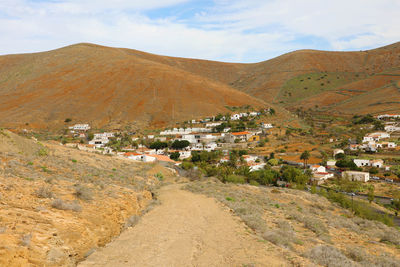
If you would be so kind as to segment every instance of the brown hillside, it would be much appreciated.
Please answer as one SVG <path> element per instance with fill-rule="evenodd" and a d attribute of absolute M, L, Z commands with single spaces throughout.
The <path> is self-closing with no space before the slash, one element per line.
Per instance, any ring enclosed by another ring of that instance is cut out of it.
<path fill-rule="evenodd" d="M 228 111 L 224 106 L 239 106 L 248 104 L 257 107 L 266 106 L 263 102 L 258 100 L 217 81 L 166 65 L 135 56 L 122 49 L 117 49 L 85 44 L 80 44 L 48 52 L 23 55 L 13 55 L 0 57 L 0 111 L 1 123 L 15 126 L 27 123 L 37 127 L 61 125 L 66 118 L 71 118 L 75 121 L 89 122 L 98 127 L 125 125 L 131 123 L 142 125 L 164 125 L 171 122 Z"/>
<path fill-rule="evenodd" d="M 236 64 L 202 60 L 167 57 L 163 57 L 134 50 L 125 50 L 128 54 L 133 54 L 144 59 L 164 64 L 190 72 L 220 82 L 270 103 L 273 102 L 282 104 L 289 109 L 293 107 L 313 107 L 317 105 L 333 111 L 351 114 L 358 113 L 374 112 L 378 113 L 390 110 L 400 109 L 400 104 L 397 100 L 393 101 L 381 101 L 385 94 L 380 94 L 380 90 L 389 87 L 400 89 L 400 42 L 391 45 L 372 50 L 355 52 L 334 52 L 310 50 L 303 50 L 292 52 L 270 60 L 254 64 Z M 309 76 L 313 78 L 311 85 L 306 90 L 300 80 Z M 283 97 L 289 89 L 295 91 L 300 95 L 307 97 L 300 99 L 295 96 L 289 97 Z M 371 102 L 370 95 L 371 90 L 381 97 Z M 319 78 L 327 74 L 336 80 L 328 81 Z M 391 90 L 395 99 L 400 97 L 400 90 Z M 287 88 L 288 81 L 293 81 L 293 88 Z M 347 108 L 347 102 L 353 104 Z M 353 99 L 354 95 L 359 97 Z"/>
<path fill-rule="evenodd" d="M 400 109 L 400 42 L 389 46 L 367 51 L 353 52 L 332 52 L 309 50 L 295 51 L 267 61 L 253 64 L 240 64 L 160 56 L 129 49 L 112 48 L 89 44 L 80 44 L 42 53 L 0 56 L 0 124 L 6 126 L 20 126 L 28 123 L 33 127 L 60 127 L 67 116 L 77 122 L 88 122 L 98 127 L 117 127 L 132 124 L 138 127 L 151 125 L 157 127 L 192 118 L 229 111 L 224 106 L 237 106 L 249 104 L 256 107 L 274 103 L 289 109 L 313 107 L 317 105 L 327 111 L 337 112 L 345 114 L 366 113 L 378 113 Z"/>

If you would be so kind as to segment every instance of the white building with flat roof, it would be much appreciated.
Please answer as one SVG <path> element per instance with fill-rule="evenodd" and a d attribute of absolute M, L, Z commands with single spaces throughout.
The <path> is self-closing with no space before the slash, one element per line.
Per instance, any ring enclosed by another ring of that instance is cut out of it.
<path fill-rule="evenodd" d="M 357 181 L 366 182 L 370 179 L 370 175 L 368 172 L 350 171 L 345 171 L 343 172 L 342 173 L 342 177 L 348 179 L 352 181 Z"/>
<path fill-rule="evenodd" d="M 76 124 L 74 125 L 69 127 L 70 130 L 81 131 L 87 131 L 91 129 L 90 125 L 88 124 Z"/>

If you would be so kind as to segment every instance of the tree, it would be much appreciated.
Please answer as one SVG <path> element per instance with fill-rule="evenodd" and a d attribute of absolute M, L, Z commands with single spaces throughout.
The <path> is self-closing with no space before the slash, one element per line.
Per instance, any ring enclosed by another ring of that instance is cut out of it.
<path fill-rule="evenodd" d="M 277 159 L 273 158 L 272 158 L 268 160 L 268 164 L 272 166 L 276 166 L 280 163 L 279 162 Z"/>
<path fill-rule="evenodd" d="M 182 149 L 188 147 L 190 144 L 190 142 L 186 140 L 176 140 L 172 143 L 171 148 L 176 149 Z"/>
<path fill-rule="evenodd" d="M 307 150 L 305 151 L 301 154 L 300 159 L 304 161 L 304 169 L 306 169 L 307 161 L 308 161 L 310 157 L 310 154 Z"/>
<path fill-rule="evenodd" d="M 272 115 L 276 114 L 275 110 L 272 108 L 270 108 L 270 114 Z"/>
<path fill-rule="evenodd" d="M 368 188 L 368 200 L 370 204 L 374 199 L 374 187 L 372 186 Z"/>
<path fill-rule="evenodd" d="M 159 149 L 163 149 L 167 147 L 168 145 L 166 142 L 162 142 L 158 140 L 150 144 L 150 148 L 152 149 L 156 149 L 157 152 Z"/>
<path fill-rule="evenodd" d="M 179 159 L 180 155 L 180 153 L 178 152 L 174 152 L 170 154 L 170 159 L 177 161 Z"/>
<path fill-rule="evenodd" d="M 293 182 L 299 184 L 304 184 L 308 182 L 309 178 L 308 174 L 306 174 L 301 170 L 291 166 L 287 166 L 282 169 L 283 170 L 282 175 L 282 179 L 288 182 Z"/>
<path fill-rule="evenodd" d="M 73 120 L 70 118 L 66 118 L 64 122 L 67 123 L 71 122 Z"/>
<path fill-rule="evenodd" d="M 89 141 L 93 140 L 94 136 L 94 134 L 93 133 L 89 133 L 87 139 L 88 137 L 88 141 Z"/>
<path fill-rule="evenodd" d="M 214 119 L 216 121 L 220 121 L 223 117 L 224 116 L 220 113 L 216 115 Z"/>
<path fill-rule="evenodd" d="M 384 130 L 384 124 L 380 121 L 376 120 L 378 121 L 376 121 L 372 124 L 374 124 L 374 130 Z"/>

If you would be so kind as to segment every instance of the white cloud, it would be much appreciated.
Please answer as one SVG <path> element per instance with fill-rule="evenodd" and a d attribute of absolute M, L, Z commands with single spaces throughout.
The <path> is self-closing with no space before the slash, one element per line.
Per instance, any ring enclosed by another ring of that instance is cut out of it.
<path fill-rule="evenodd" d="M 118 0 L 114 1 L 104 0 L 62 0 L 47 2 L 43 1 L 37 2 L 25 0 L 0 0 L 0 54 L 40 51 L 47 50 L 79 42 L 90 42 L 106 45 L 131 48 L 166 55 L 233 61 L 242 61 L 246 62 L 266 59 L 294 49 L 309 48 L 332 49 L 341 50 L 370 48 L 399 41 L 400 33 L 396 26 L 400 24 L 400 17 L 397 13 L 400 8 L 400 0 L 343 0 L 329 1 L 307 0 L 271 0 L 267 1 L 255 0 L 240 1 L 215 0 L 212 6 L 204 7 L 191 17 L 183 17 L 159 16 L 151 18 L 146 13 L 151 10 L 162 12 L 163 7 L 176 8 L 176 14 L 180 14 L 182 4 L 190 7 L 192 0 L 154 0 L 140 1 Z M 309 47 L 314 39 L 320 40 L 314 47 Z"/>

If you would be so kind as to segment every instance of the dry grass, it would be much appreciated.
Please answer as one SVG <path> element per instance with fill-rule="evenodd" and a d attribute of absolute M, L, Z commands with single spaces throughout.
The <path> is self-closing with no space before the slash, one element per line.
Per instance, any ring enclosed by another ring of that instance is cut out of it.
<path fill-rule="evenodd" d="M 80 212 L 82 209 L 82 208 L 78 202 L 65 202 L 64 200 L 60 199 L 55 199 L 51 204 L 52 207 L 61 210 L 71 210 L 76 212 Z"/>
<path fill-rule="evenodd" d="M 302 191 L 289 189 L 279 189 L 246 185 L 224 184 L 216 181 L 214 182 L 193 182 L 187 185 L 186 189 L 196 193 L 201 193 L 216 199 L 231 209 L 257 234 L 263 239 L 292 252 L 301 257 L 306 257 L 318 264 L 325 266 L 370 266 L 397 266 L 395 265 L 385 265 L 400 259 L 394 256 L 399 255 L 398 250 L 393 244 L 397 245 L 399 231 L 382 223 L 354 217 L 350 212 L 336 206 L 323 197 Z M 360 242 L 367 248 L 357 254 Z M 341 250 L 345 245 L 347 250 Z M 383 256 L 388 251 L 392 252 Z"/>
<path fill-rule="evenodd" d="M 306 256 L 316 263 L 323 266 L 332 267 L 348 267 L 355 266 L 355 264 L 348 258 L 338 249 L 334 247 L 325 245 L 319 245 L 309 250 L 306 254 Z"/>
<path fill-rule="evenodd" d="M 54 198 L 54 193 L 53 193 L 51 188 L 49 187 L 41 187 L 35 191 L 35 195 L 40 198 Z"/>
<path fill-rule="evenodd" d="M 81 185 L 79 184 L 75 186 L 75 193 L 74 193 L 77 198 L 88 201 L 93 199 L 93 193 L 91 189 L 83 185 Z"/>

